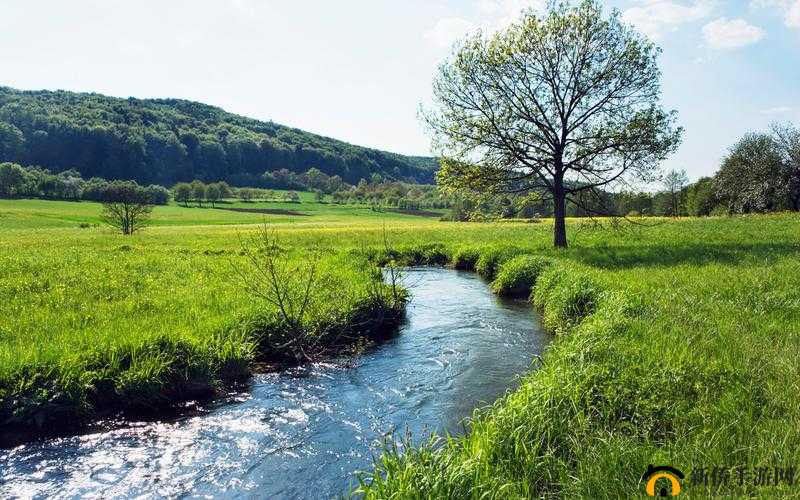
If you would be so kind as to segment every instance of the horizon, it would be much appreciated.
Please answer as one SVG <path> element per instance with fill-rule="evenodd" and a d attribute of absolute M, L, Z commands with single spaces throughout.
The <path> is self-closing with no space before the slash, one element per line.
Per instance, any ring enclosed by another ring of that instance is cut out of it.
<path fill-rule="evenodd" d="M 0 58 L 10 77 L 2 84 L 20 90 L 61 90 L 137 99 L 183 99 L 215 106 L 231 113 L 302 130 L 355 145 L 411 156 L 434 156 L 416 110 L 429 100 L 434 72 L 454 41 L 479 28 L 489 33 L 507 25 L 524 8 L 542 9 L 543 0 L 444 0 L 429 4 L 416 0 L 400 6 L 346 4 L 314 6 L 313 16 L 307 6 L 275 4 L 267 1 L 233 0 L 223 5 L 200 2 L 159 6 L 166 13 L 155 20 L 146 6 L 119 8 L 121 3 L 92 0 L 67 6 L 44 0 L 32 3 L 0 5 Z M 800 69 L 791 63 L 800 52 L 800 0 L 754 0 L 734 6 L 714 1 L 616 0 L 603 4 L 621 10 L 624 19 L 661 46 L 662 105 L 678 111 L 678 123 L 686 129 L 680 149 L 662 165 L 666 169 L 685 169 L 692 180 L 713 174 L 729 148 L 746 133 L 766 129 L 771 122 L 800 122 L 800 91 L 790 83 L 800 81 Z M 45 33 L 23 47 L 16 42 L 32 31 Z M 83 29 L 76 35 L 71 21 L 80 20 Z M 343 25 L 328 22 L 343 17 Z M 95 43 L 108 36 L 110 43 Z M 138 27 L 146 25 L 143 37 Z"/>

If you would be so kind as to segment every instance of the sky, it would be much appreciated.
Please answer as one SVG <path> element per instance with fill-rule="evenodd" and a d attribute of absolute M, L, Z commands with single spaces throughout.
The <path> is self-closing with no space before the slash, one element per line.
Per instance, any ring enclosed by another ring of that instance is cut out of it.
<path fill-rule="evenodd" d="M 241 115 L 285 124 L 357 144 L 407 154 L 430 154 L 430 141 L 418 116 L 419 106 L 429 101 L 436 67 L 446 57 L 453 42 L 473 30 L 496 31 L 511 22 L 523 8 L 543 9 L 546 0 L 137 0 L 0 0 L 0 85 L 24 89 L 59 89 L 99 93 L 122 97 L 176 97 L 209 103 Z M 677 110 L 679 124 L 685 127 L 684 141 L 677 153 L 663 164 L 666 169 L 685 169 L 691 178 L 713 174 L 729 147 L 746 132 L 766 129 L 771 122 L 800 122 L 800 0 L 609 0 L 604 5 L 621 10 L 624 19 L 652 38 L 664 50 L 660 60 L 664 107 Z"/>

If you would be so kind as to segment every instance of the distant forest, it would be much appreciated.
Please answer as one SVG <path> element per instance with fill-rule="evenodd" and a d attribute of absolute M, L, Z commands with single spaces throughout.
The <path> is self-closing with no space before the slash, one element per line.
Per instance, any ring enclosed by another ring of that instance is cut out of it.
<path fill-rule="evenodd" d="M 378 173 L 385 179 L 416 183 L 432 183 L 439 164 L 435 158 L 406 156 L 357 146 L 274 123 L 260 121 L 228 113 L 219 108 L 195 102 L 175 99 L 123 99 L 94 94 L 59 91 L 23 91 L 0 86 L 0 162 L 7 161 L 46 168 L 56 173 L 73 169 L 85 178 L 128 179 L 144 184 L 172 185 L 177 182 L 198 179 L 209 182 L 224 181 L 237 186 L 262 186 L 264 173 L 283 169 L 301 174 L 314 167 L 329 176 L 338 175 L 344 182 L 355 184 Z"/>

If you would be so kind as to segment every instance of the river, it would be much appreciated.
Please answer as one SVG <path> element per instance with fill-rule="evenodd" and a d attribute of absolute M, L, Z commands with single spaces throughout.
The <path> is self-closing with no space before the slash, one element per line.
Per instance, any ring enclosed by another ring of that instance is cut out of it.
<path fill-rule="evenodd" d="M 519 375 L 529 371 L 534 355 L 540 354 L 552 338 L 543 331 L 529 303 L 498 299 L 475 274 L 436 268 L 407 269 L 403 279 L 414 295 L 398 336 L 370 350 L 355 360 L 312 364 L 279 373 L 255 375 L 247 393 L 234 394 L 174 421 L 127 423 L 85 435 L 44 440 L 0 452 L 0 497 L 210 497 L 329 498 L 346 493 L 356 482 L 356 471 L 368 469 L 386 435 L 401 436 L 408 431 L 416 440 L 433 431 L 463 432 L 463 421 L 477 408 L 493 401 L 516 385 Z"/>

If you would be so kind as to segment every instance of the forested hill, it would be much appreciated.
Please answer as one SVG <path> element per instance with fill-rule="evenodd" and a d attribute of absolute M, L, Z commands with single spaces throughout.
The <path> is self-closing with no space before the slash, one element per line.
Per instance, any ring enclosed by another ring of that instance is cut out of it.
<path fill-rule="evenodd" d="M 44 167 L 56 172 L 74 168 L 86 178 L 95 176 L 110 179 L 132 179 L 142 183 L 155 183 L 165 185 L 196 179 L 211 181 L 225 180 L 232 184 L 257 186 L 263 172 L 284 169 L 302 173 L 313 167 L 352 184 L 377 172 L 384 178 L 413 182 L 430 183 L 439 164 L 432 158 L 407 156 L 361 147 L 270 122 L 264 122 L 228 113 L 219 108 L 195 102 L 175 99 L 124 99 L 92 94 L 57 91 L 22 91 L 0 86 L 0 160 Z"/>

